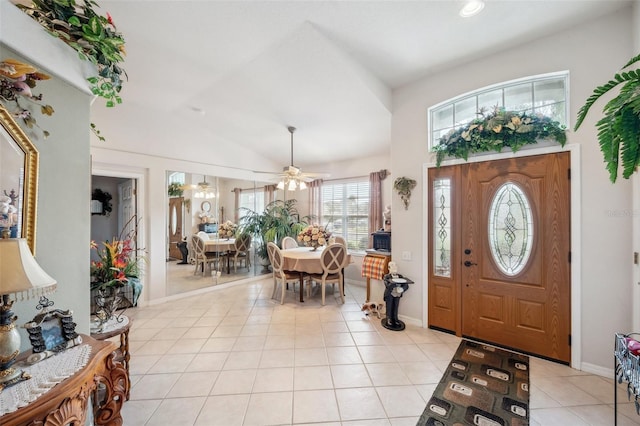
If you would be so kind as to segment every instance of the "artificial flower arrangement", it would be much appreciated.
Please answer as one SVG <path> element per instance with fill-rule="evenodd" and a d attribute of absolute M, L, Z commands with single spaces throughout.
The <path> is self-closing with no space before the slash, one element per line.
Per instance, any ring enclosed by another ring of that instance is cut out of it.
<path fill-rule="evenodd" d="M 39 127 L 30 111 L 19 103 L 24 99 L 39 105 L 42 114 L 50 116 L 54 113 L 54 109 L 49 105 L 41 103 L 43 97 L 42 94 L 34 94 L 32 90 L 36 87 L 37 82 L 50 79 L 49 75 L 39 72 L 34 66 L 9 58 L 0 61 L 0 100 L 5 104 L 11 102 L 15 103 L 16 109 L 9 111 L 15 119 L 21 119 L 28 128 Z M 45 139 L 49 136 L 49 132 L 41 129 Z"/>
<path fill-rule="evenodd" d="M 508 111 L 503 108 L 495 107 L 492 112 L 486 114 L 483 108 L 476 114 L 480 116 L 464 126 L 454 129 L 439 139 L 439 143 L 431 149 L 436 153 L 436 163 L 438 167 L 446 156 L 467 160 L 469 153 L 495 151 L 500 152 L 502 148 L 509 147 L 514 152 L 518 151 L 524 145 L 536 143 L 540 140 L 549 139 L 556 140 L 562 147 L 566 142 L 566 127 L 546 116 L 539 114 L 530 114 L 526 112 Z"/>
<path fill-rule="evenodd" d="M 91 262 L 90 268 L 92 289 L 103 289 L 109 287 L 121 287 L 129 283 L 129 278 L 138 278 L 140 273 L 140 262 L 143 258 L 134 247 L 131 239 L 126 239 L 120 240 L 115 238 L 111 241 L 104 241 L 101 249 L 95 241 L 91 241 L 91 248 L 95 250 L 100 260 Z"/>
<path fill-rule="evenodd" d="M 235 236 L 238 226 L 234 223 L 229 220 L 227 220 L 219 225 L 218 230 L 218 234 L 220 238 L 231 238 Z"/>
<path fill-rule="evenodd" d="M 327 244 L 331 233 L 327 232 L 324 227 L 315 224 L 305 227 L 297 236 L 297 241 L 307 246 L 312 247 L 315 249 L 320 246 Z"/>

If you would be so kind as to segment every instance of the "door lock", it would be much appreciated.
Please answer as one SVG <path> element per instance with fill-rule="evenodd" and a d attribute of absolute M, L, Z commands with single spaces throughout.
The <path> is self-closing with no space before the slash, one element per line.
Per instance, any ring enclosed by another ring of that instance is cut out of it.
<path fill-rule="evenodd" d="M 469 261 L 470 260 L 468 260 L 463 263 L 465 267 L 470 267 L 474 265 L 477 265 L 477 263 Z"/>
<path fill-rule="evenodd" d="M 468 249 L 468 248 L 464 250 L 464 254 L 467 255 L 471 254 L 471 249 Z"/>

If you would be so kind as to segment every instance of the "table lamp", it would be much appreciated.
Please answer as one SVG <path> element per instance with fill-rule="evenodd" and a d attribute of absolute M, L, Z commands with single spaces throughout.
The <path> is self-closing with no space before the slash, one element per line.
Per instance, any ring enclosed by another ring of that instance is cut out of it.
<path fill-rule="evenodd" d="M 21 300 L 37 297 L 51 293 L 56 288 L 56 281 L 45 272 L 38 264 L 32 255 L 26 240 L 22 238 L 1 238 L 0 243 L 0 382 L 0 391 L 5 388 L 30 377 L 21 370 L 11 367 L 20 351 L 20 336 L 15 323 L 17 318 L 11 310 L 14 302 L 20 296 Z"/>

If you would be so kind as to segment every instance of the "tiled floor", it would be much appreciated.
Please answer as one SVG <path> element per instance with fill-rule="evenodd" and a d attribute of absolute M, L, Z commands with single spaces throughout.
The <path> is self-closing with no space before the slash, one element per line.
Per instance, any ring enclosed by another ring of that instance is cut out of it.
<path fill-rule="evenodd" d="M 302 304 L 296 301 L 297 295 L 289 291 L 284 306 L 271 299 L 272 280 L 264 279 L 151 307 L 130 309 L 126 313 L 134 319 L 130 335 L 132 387 L 131 398 L 123 407 L 124 425 L 180 426 L 283 425 L 299 424 L 393 426 L 415 425 L 459 342 L 455 336 L 411 326 L 399 333 L 382 328 L 379 320 L 366 318 L 359 309 L 364 299 L 364 288 L 347 285 L 347 303 L 341 306 L 330 293 L 323 308 L 317 294 Z M 531 425 L 613 425 L 613 381 L 542 360 L 531 358 Z M 632 403 L 618 404 L 619 426 L 640 424 Z M 618 394 L 626 402 L 625 391 Z"/>

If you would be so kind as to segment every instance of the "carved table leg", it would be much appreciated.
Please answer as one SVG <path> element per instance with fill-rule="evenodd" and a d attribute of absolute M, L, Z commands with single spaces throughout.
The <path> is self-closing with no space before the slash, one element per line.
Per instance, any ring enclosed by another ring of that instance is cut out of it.
<path fill-rule="evenodd" d="M 96 425 L 115 426 L 123 426 L 123 421 L 120 412 L 130 388 L 129 377 L 123 363 L 115 361 L 115 353 L 111 353 L 106 360 L 106 369 L 103 376 L 97 375 L 94 378 L 99 387 L 104 385 L 104 398 L 98 399 L 96 393 L 95 410 L 95 419 Z"/>

